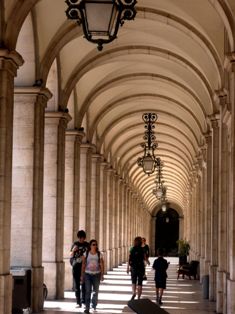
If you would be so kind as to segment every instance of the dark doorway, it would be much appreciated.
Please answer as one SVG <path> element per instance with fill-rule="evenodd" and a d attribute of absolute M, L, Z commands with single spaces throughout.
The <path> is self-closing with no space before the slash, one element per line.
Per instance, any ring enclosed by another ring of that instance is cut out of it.
<path fill-rule="evenodd" d="M 164 213 L 161 209 L 157 214 L 156 218 L 156 222 L 155 251 L 160 247 L 164 249 L 165 251 L 165 255 L 170 256 L 177 256 L 178 246 L 176 242 L 179 238 L 179 216 L 176 210 L 172 209 L 173 208 L 168 208 Z"/>

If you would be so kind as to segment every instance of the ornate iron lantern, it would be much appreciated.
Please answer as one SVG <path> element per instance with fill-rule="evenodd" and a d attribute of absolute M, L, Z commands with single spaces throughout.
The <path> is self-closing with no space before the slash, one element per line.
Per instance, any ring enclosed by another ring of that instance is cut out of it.
<path fill-rule="evenodd" d="M 153 113 L 144 113 L 142 117 L 143 121 L 145 122 L 145 126 L 146 130 L 143 138 L 146 142 L 141 144 L 141 147 L 144 148 L 144 155 L 143 157 L 139 157 L 137 161 L 138 166 L 142 167 L 144 172 L 148 175 L 149 175 L 153 173 L 156 167 L 158 162 L 158 158 L 156 158 L 154 152 L 158 145 L 155 141 L 156 138 L 154 134 L 155 123 L 157 119 L 157 114 Z"/>
<path fill-rule="evenodd" d="M 157 188 L 153 189 L 153 194 L 160 200 L 163 195 L 164 186 L 163 185 L 164 181 L 161 179 L 163 178 L 162 173 L 163 163 L 160 158 L 157 158 L 157 167 L 156 165 L 157 171 L 155 183 L 156 183 L 156 187 Z"/>
<path fill-rule="evenodd" d="M 133 20 L 136 14 L 135 6 L 138 0 L 65 0 L 68 6 L 66 13 L 68 19 L 74 20 L 80 25 L 82 24 L 84 35 L 87 40 L 98 45 L 98 49 L 100 52 L 103 48 L 103 44 L 109 43 L 113 41 L 117 36 L 118 31 L 119 27 L 123 25 L 125 20 Z"/>

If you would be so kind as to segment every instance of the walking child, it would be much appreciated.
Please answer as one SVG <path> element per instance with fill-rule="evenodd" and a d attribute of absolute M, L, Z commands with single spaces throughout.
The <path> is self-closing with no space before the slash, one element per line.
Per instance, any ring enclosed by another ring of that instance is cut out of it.
<path fill-rule="evenodd" d="M 163 253 L 164 253 L 163 249 L 159 248 L 157 252 L 158 258 L 154 260 L 153 266 L 152 267 L 155 271 L 155 276 L 154 281 L 155 279 L 156 293 L 156 301 L 159 305 L 163 305 L 162 300 L 163 293 L 166 288 L 166 284 L 167 274 L 166 270 L 167 270 L 169 264 L 165 258 L 163 257 Z"/>

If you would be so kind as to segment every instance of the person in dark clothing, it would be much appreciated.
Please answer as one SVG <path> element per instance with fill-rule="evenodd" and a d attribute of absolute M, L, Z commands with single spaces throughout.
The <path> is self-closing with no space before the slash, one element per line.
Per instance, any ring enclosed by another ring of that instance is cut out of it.
<path fill-rule="evenodd" d="M 88 250 L 89 244 L 89 243 L 85 241 L 86 237 L 86 234 L 84 230 L 79 230 L 77 233 L 78 241 L 75 241 L 72 245 L 70 252 L 70 262 L 72 266 L 73 282 L 73 287 L 74 287 L 77 304 L 81 307 L 83 302 L 84 305 L 85 303 L 85 284 L 80 282 L 82 267 L 82 257 L 87 250 Z"/>
<path fill-rule="evenodd" d="M 163 249 L 159 248 L 157 252 L 158 256 L 158 258 L 154 260 L 152 268 L 155 270 L 155 276 L 154 281 L 155 279 L 156 293 L 156 302 L 160 305 L 164 304 L 162 302 L 163 291 L 166 289 L 166 284 L 167 274 L 166 270 L 167 270 L 169 264 L 165 258 L 163 257 L 163 253 L 164 253 Z"/>
<path fill-rule="evenodd" d="M 127 266 L 127 271 L 128 275 L 130 270 L 131 270 L 132 290 L 132 301 L 136 296 L 136 287 L 137 289 L 137 293 L 138 299 L 140 299 L 142 292 L 143 277 L 145 272 L 145 265 L 144 263 L 147 259 L 146 255 L 142 247 L 142 239 L 141 237 L 137 237 L 134 239 L 134 243 L 133 247 L 131 247 L 129 256 L 129 260 Z"/>
<path fill-rule="evenodd" d="M 147 264 L 150 265 L 149 259 L 150 253 L 149 245 L 146 242 L 146 240 L 143 236 L 142 241 L 142 246 L 144 251 L 146 255 L 147 260 L 145 262 L 145 273 L 143 279 L 143 280 L 147 280 L 146 272 L 146 268 Z"/>

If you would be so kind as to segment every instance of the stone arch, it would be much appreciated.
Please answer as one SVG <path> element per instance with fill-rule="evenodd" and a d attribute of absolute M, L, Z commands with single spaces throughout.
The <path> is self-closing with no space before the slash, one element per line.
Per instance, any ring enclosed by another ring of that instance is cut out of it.
<path fill-rule="evenodd" d="M 159 201 L 156 206 L 156 203 L 151 213 L 152 216 L 151 221 L 151 232 L 150 230 L 151 236 L 151 245 L 152 253 L 155 254 L 156 246 L 156 232 L 157 216 L 160 215 L 161 211 L 161 204 Z M 178 216 L 178 237 L 179 239 L 184 237 L 184 216 L 183 212 L 184 212 L 182 207 L 174 201 L 169 201 L 168 204 L 167 208 L 172 210 L 176 212 Z"/>

